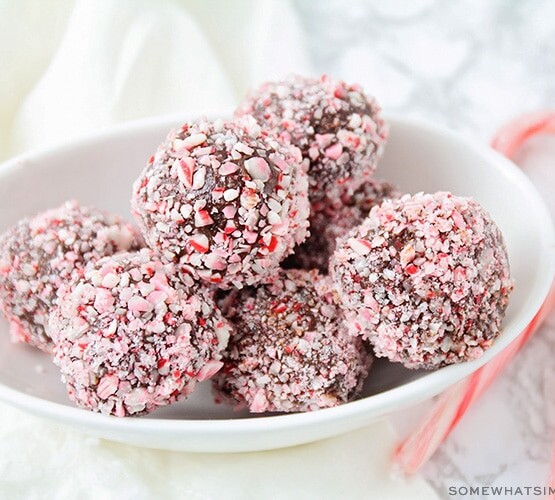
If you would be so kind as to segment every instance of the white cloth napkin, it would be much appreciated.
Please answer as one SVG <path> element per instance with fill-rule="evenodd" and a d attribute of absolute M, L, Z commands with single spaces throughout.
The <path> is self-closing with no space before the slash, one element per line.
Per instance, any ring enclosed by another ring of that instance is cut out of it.
<path fill-rule="evenodd" d="M 1 4 L 0 33 L 3 67 L 0 82 L 0 127 L 4 155 L 64 140 L 113 123 L 154 115 L 183 112 L 192 116 L 233 107 L 247 88 L 265 79 L 284 76 L 291 72 L 311 72 L 305 53 L 296 16 L 287 3 L 274 0 L 218 0 L 202 1 L 106 0 L 99 2 L 92 0 L 57 0 L 46 5 L 38 0 L 23 0 L 19 2 Z"/>
<path fill-rule="evenodd" d="M 146 0 L 57 0 L 46 3 L 39 0 L 0 3 L 0 58 L 3 62 L 0 83 L 0 157 L 54 143 L 118 122 L 164 113 L 202 114 L 233 107 L 249 86 L 293 72 L 311 73 L 297 18 L 288 2 L 273 0 L 150 1 Z M 0 498 L 50 498 L 61 499 L 86 498 L 289 499 L 436 498 L 424 480 L 396 481 L 389 477 L 388 463 L 396 439 L 388 425 L 380 423 L 354 433 L 294 449 L 242 455 L 204 455 L 147 450 L 98 440 L 21 413 L 0 403 Z"/>
<path fill-rule="evenodd" d="M 106 499 L 131 500 L 155 499 L 218 500 L 328 500 L 348 499 L 427 500 L 436 498 L 430 487 L 421 479 L 413 478 L 409 481 L 396 481 L 389 478 L 389 457 L 395 443 L 389 426 L 382 422 L 363 430 L 305 446 L 260 453 L 211 455 L 169 452 L 133 447 L 96 439 L 21 413 L 0 404 L 0 498 L 10 498 L 71 500 Z"/>

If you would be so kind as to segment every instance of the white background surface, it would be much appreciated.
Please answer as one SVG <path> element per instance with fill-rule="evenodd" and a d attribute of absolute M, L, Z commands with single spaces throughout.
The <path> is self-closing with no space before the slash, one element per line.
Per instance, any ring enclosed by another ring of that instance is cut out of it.
<path fill-rule="evenodd" d="M 215 14 L 226 2 L 216 0 L 171 2 L 107 0 L 103 12 L 93 10 L 94 1 L 82 0 L 72 20 L 74 29 L 64 32 L 74 4 L 69 0 L 50 1 L 48 9 L 37 9 L 38 1 L 2 2 L 0 6 L 0 60 L 4 61 L 0 79 L 0 157 L 122 120 L 183 109 L 203 109 L 233 104 L 247 86 L 289 71 L 313 69 L 363 84 L 387 109 L 443 123 L 474 139 L 487 142 L 498 126 L 519 113 L 555 105 L 555 3 L 548 0 L 466 0 L 455 2 L 432 0 L 349 1 L 337 0 L 296 0 L 289 9 L 286 2 L 234 0 L 233 7 Z M 311 452 L 240 461 L 243 471 L 220 465 L 174 455 L 131 449 L 89 439 L 0 407 L 0 492 L 10 491 L 10 498 L 73 498 L 77 487 L 85 498 L 93 486 L 105 488 L 98 497 L 149 498 L 164 493 L 174 497 L 186 491 L 190 498 L 218 498 L 218 494 L 201 486 L 237 490 L 235 498 L 246 498 L 264 484 L 255 465 L 261 463 L 282 474 L 293 464 L 321 457 L 306 477 L 295 476 L 295 484 L 317 484 L 319 476 L 327 478 L 321 489 L 338 499 L 332 457 L 338 457 L 345 465 L 345 493 L 352 492 L 352 498 L 370 498 L 384 482 L 391 486 L 384 469 L 392 439 L 379 447 L 372 436 L 387 435 L 387 427 L 379 426 L 340 442 L 315 444 Z M 555 420 L 554 374 L 555 320 L 554 314 L 517 359 L 474 408 L 424 471 L 442 498 L 447 498 L 447 487 L 454 485 L 542 485 L 546 477 Z M 554 141 L 534 141 L 544 152 L 523 154 L 522 159 L 555 211 Z M 397 417 L 395 425 L 404 430 L 415 420 L 416 409 Z M 220 470 L 234 478 L 243 473 L 243 480 L 230 486 L 214 480 Z M 421 485 L 412 490 L 411 498 L 432 498 Z M 203 484 L 186 483 L 191 489 L 183 490 L 183 476 L 201 478 Z M 299 498 L 276 490 L 266 498 Z M 130 36 L 123 37 L 124 28 L 133 25 Z M 303 47 L 301 32 L 306 34 L 306 52 Z"/>

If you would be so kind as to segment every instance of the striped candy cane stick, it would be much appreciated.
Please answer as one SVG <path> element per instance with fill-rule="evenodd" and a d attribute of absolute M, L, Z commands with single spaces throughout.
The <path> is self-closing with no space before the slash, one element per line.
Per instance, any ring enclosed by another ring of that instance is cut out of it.
<path fill-rule="evenodd" d="M 531 137 L 542 134 L 555 134 L 555 111 L 543 111 L 541 112 L 531 113 L 513 120 L 499 130 L 491 142 L 491 147 L 509 158 L 512 158 L 521 145 Z"/>
<path fill-rule="evenodd" d="M 456 426 L 473 402 L 480 397 L 503 369 L 527 341 L 555 305 L 555 288 L 553 288 L 549 296 L 535 316 L 515 341 L 489 362 L 470 376 L 449 389 L 439 397 L 434 407 L 423 424 L 398 447 L 393 458 L 394 471 L 406 474 L 414 473 L 428 460 Z M 492 147 L 511 158 L 523 142 L 538 134 L 555 133 L 555 112 L 542 112 L 527 115 L 515 120 L 499 130 L 492 142 Z M 552 481 L 555 487 L 555 467 Z"/>

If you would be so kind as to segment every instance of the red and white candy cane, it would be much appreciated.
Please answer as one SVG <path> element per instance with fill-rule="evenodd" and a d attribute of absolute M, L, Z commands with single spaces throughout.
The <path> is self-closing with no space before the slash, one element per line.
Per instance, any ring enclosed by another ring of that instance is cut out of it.
<path fill-rule="evenodd" d="M 456 426 L 469 408 L 487 389 L 497 376 L 527 341 L 555 305 L 555 286 L 545 302 L 529 324 L 518 337 L 504 350 L 480 369 L 442 394 L 421 426 L 397 447 L 393 460 L 395 470 L 404 474 L 414 473 L 428 460 Z M 537 112 L 516 119 L 499 130 L 492 141 L 491 146 L 510 159 L 523 143 L 535 135 L 555 133 L 555 112 Z M 555 448 L 551 483 L 555 488 Z"/>
<path fill-rule="evenodd" d="M 539 112 L 531 113 L 517 118 L 510 122 L 500 129 L 494 137 L 491 143 L 491 147 L 507 157 L 511 159 L 522 144 L 534 136 L 544 134 L 555 134 L 555 111 L 541 111 Z"/>

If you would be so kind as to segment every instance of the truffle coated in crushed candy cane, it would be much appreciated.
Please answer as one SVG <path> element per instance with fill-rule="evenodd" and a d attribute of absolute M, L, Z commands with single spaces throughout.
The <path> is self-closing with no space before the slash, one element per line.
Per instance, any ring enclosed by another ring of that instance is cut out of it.
<path fill-rule="evenodd" d="M 48 315 L 58 300 L 58 291 L 82 275 L 87 264 L 120 251 L 137 250 L 143 245 L 142 239 L 134 227 L 122 220 L 119 216 L 88 207 L 82 207 L 75 201 L 68 201 L 60 207 L 43 212 L 31 218 L 23 219 L 0 236 L 0 309 L 9 321 L 12 340 L 31 344 L 47 352 L 52 351 L 53 343 L 47 328 Z M 100 309 L 111 300 L 106 296 L 98 300 L 97 305 Z M 112 277 L 104 277 L 109 285 Z"/>
<path fill-rule="evenodd" d="M 304 241 L 308 235 L 308 177 L 299 150 L 287 142 L 279 140 L 262 131 L 252 117 L 244 117 L 235 121 L 214 123 L 204 120 L 184 125 L 181 129 L 172 131 L 134 185 L 132 200 L 132 210 L 148 245 L 178 265 L 178 271 L 194 280 L 206 282 L 223 289 L 253 285 L 268 279 L 276 270 L 283 259 L 293 251 L 294 246 Z"/>
<path fill-rule="evenodd" d="M 375 354 L 408 367 L 430 369 L 477 358 L 490 347 L 499 333 L 513 283 L 510 277 L 508 257 L 500 230 L 480 205 L 469 198 L 458 197 L 446 192 L 432 194 L 405 195 L 398 199 L 387 200 L 372 209 L 367 219 L 340 241 L 332 257 L 330 270 L 345 309 L 352 334 L 362 336 L 372 344 Z"/>
<path fill-rule="evenodd" d="M 211 378 L 222 366 L 221 356 L 231 334 L 231 325 L 224 318 L 208 294 L 197 288 L 192 288 L 181 281 L 173 263 L 163 263 L 152 250 L 144 249 L 134 253 L 120 253 L 100 260 L 87 267 L 82 277 L 65 289 L 49 319 L 49 330 L 55 333 L 54 361 L 59 367 L 69 395 L 79 406 L 105 414 L 121 416 L 146 414 L 160 407 L 185 398 L 191 393 L 197 382 Z M 108 289 L 98 276 L 116 276 L 118 280 L 111 278 Z M 98 301 L 103 307 L 95 308 Z"/>
<path fill-rule="evenodd" d="M 234 292 L 226 300 L 226 314 L 235 327 L 235 331 L 224 354 L 224 366 L 213 381 L 218 398 L 240 406 L 247 405 L 252 413 L 308 411 L 339 405 L 356 397 L 370 368 L 371 357 L 362 340 L 348 335 L 341 310 L 335 302 L 329 279 L 320 275 L 317 270 L 281 270 L 269 284 Z"/>
<path fill-rule="evenodd" d="M 240 105 L 236 112 L 236 116 L 253 115 L 263 128 L 285 141 L 290 141 L 299 148 L 309 167 L 309 194 L 311 201 L 325 199 L 339 200 L 343 186 L 349 185 L 354 189 L 372 175 L 382 154 L 389 129 L 381 116 L 381 110 L 375 99 L 365 94 L 360 87 L 331 79 L 324 75 L 320 78 L 305 78 L 294 76 L 284 81 L 268 82 L 263 84 Z"/>

